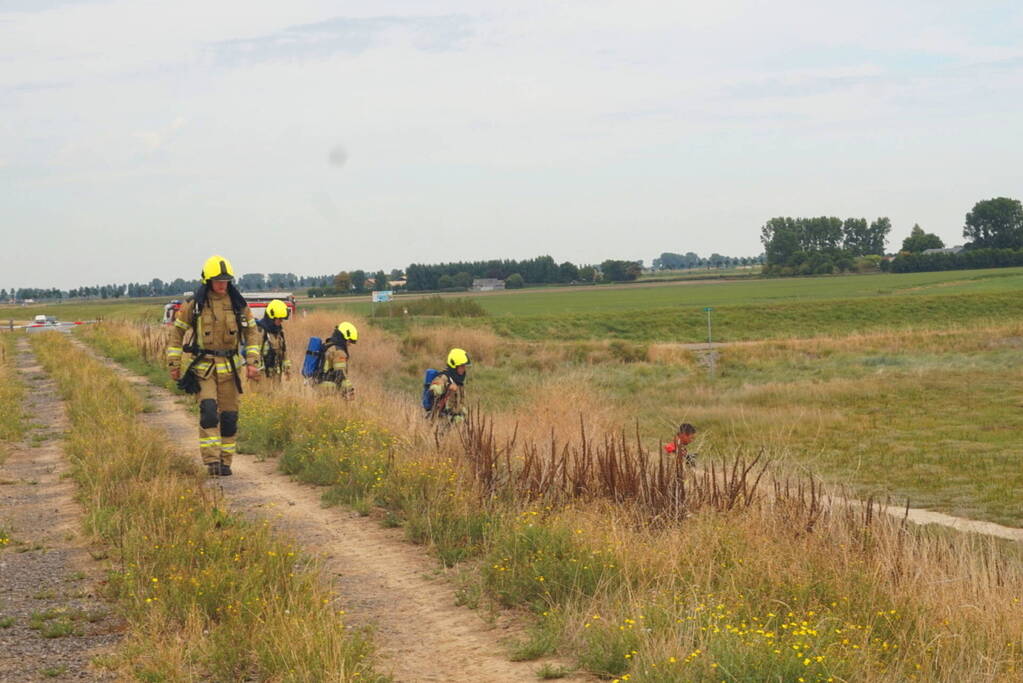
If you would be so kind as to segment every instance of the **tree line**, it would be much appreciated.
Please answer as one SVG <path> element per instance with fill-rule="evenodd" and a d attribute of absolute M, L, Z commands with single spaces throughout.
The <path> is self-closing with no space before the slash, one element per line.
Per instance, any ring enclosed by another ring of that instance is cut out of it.
<path fill-rule="evenodd" d="M 404 276 L 404 289 L 408 291 L 462 291 L 470 289 L 475 279 L 503 280 L 507 289 L 521 288 L 530 285 L 571 284 L 589 284 L 601 281 L 628 281 L 637 279 L 643 270 L 642 262 L 610 259 L 598 265 L 579 265 L 566 261 L 559 264 L 549 254 L 525 260 L 497 259 L 481 261 L 465 261 L 434 264 L 411 263 L 403 274 L 395 269 L 389 274 L 392 281 Z M 374 289 L 382 289 L 376 284 L 386 278 L 383 270 L 372 276 L 362 270 L 338 272 L 330 285 L 309 289 L 309 295 L 315 297 L 365 293 Z M 387 284 L 388 289 L 397 288 Z"/>
<path fill-rule="evenodd" d="M 22 300 L 105 299 L 157 297 L 181 297 L 187 292 L 194 292 L 200 285 L 199 279 L 187 280 L 180 277 L 168 282 L 155 278 L 148 283 L 130 283 L 87 286 L 63 290 L 56 288 L 22 288 L 0 289 L 0 300 Z M 328 284 L 333 281 L 334 275 L 308 276 L 297 276 L 292 273 L 271 273 L 267 275 L 259 273 L 247 273 L 238 278 L 237 283 L 241 291 L 288 290 L 296 288 Z"/>
<path fill-rule="evenodd" d="M 870 223 L 864 218 L 845 218 L 821 216 L 808 218 L 778 217 L 768 220 L 761 230 L 761 240 L 765 249 L 765 273 L 777 275 L 795 275 L 826 274 L 854 269 L 858 258 L 873 256 L 880 258 L 884 253 L 885 244 L 892 227 L 891 222 L 887 217 L 880 217 Z"/>
<path fill-rule="evenodd" d="M 568 262 L 559 265 L 549 254 L 525 260 L 502 260 L 468 261 L 433 264 L 411 263 L 406 270 L 406 288 L 410 291 L 436 290 L 462 286 L 467 287 L 471 285 L 473 279 L 493 279 L 506 280 L 513 275 L 518 275 L 524 283 L 538 284 L 570 282 L 578 278 L 578 267 Z"/>
<path fill-rule="evenodd" d="M 922 253 L 927 249 L 940 249 L 945 246 L 937 236 L 926 233 L 917 225 L 903 244 L 903 250 L 885 267 L 892 272 L 915 272 L 1017 266 L 1023 265 L 1023 205 L 1019 200 L 1006 197 L 999 197 L 991 199 L 978 201 L 965 216 L 963 234 L 967 241 L 961 250 L 930 253 Z"/>
<path fill-rule="evenodd" d="M 707 257 L 701 257 L 696 253 L 691 251 L 681 254 L 668 252 L 662 253 L 659 257 L 654 259 L 652 263 L 653 268 L 659 270 L 672 270 L 702 268 L 729 268 L 741 266 L 748 266 L 763 263 L 765 258 L 764 254 L 753 257 L 731 257 L 714 253 Z"/>

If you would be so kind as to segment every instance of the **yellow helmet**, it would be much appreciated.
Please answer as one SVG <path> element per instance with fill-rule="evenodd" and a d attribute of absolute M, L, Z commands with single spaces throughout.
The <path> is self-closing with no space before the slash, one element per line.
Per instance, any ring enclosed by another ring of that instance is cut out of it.
<path fill-rule="evenodd" d="M 471 365 L 471 362 L 467 353 L 465 350 L 458 348 L 452 348 L 447 357 L 447 365 L 453 369 L 461 365 Z"/>
<path fill-rule="evenodd" d="M 345 340 L 352 342 L 357 342 L 358 338 L 358 332 L 355 326 L 349 322 L 342 322 L 337 327 L 338 333 L 339 331 Z"/>
<path fill-rule="evenodd" d="M 212 280 L 234 279 L 234 271 L 229 261 L 225 258 L 219 255 L 215 255 L 208 258 L 205 262 L 202 270 L 201 279 L 204 284 Z"/>
<path fill-rule="evenodd" d="M 285 319 L 289 317 L 290 311 L 288 307 L 284 301 L 278 299 L 274 299 L 267 304 L 265 311 L 266 317 L 273 319 Z"/>

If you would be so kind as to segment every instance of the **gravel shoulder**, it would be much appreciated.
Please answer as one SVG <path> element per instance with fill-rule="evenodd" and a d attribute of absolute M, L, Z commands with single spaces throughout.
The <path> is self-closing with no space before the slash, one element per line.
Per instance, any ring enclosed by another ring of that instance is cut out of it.
<path fill-rule="evenodd" d="M 17 370 L 26 388 L 25 410 L 33 424 L 23 443 L 16 444 L 0 468 L 0 523 L 10 534 L 12 542 L 0 550 L 0 646 L 0 681 L 73 680 L 109 680 L 114 676 L 91 665 L 94 657 L 108 652 L 120 640 L 123 624 L 110 604 L 101 599 L 105 553 L 101 547 L 89 545 L 82 531 L 82 510 L 75 500 L 75 486 L 67 476 L 68 467 L 62 452 L 61 439 L 68 426 L 64 406 L 51 382 L 31 353 L 24 338 L 18 345 Z"/>

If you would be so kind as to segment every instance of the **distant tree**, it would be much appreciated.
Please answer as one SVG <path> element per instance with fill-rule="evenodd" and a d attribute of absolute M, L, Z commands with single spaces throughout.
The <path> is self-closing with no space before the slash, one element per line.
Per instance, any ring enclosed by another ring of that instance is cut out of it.
<path fill-rule="evenodd" d="M 238 281 L 239 288 L 243 291 L 259 291 L 266 288 L 265 281 L 265 276 L 261 273 L 246 273 L 241 276 Z"/>
<path fill-rule="evenodd" d="M 865 218 L 848 218 L 843 222 L 842 229 L 843 235 L 842 244 L 842 248 L 852 256 L 860 256 L 864 254 L 865 245 L 868 240 L 869 228 Z"/>
<path fill-rule="evenodd" d="M 1023 206 L 1019 200 L 1003 197 L 979 201 L 966 216 L 963 236 L 971 241 L 971 246 L 985 248 L 1001 248 L 1018 249 L 1023 248 Z"/>
<path fill-rule="evenodd" d="M 437 288 L 442 290 L 451 289 L 455 286 L 453 277 L 446 274 L 444 274 L 438 277 L 437 284 Z"/>
<path fill-rule="evenodd" d="M 917 224 L 914 225 L 909 236 L 903 240 L 902 247 L 902 251 L 914 253 L 922 252 L 927 249 L 940 249 L 945 247 L 943 240 L 935 234 L 931 233 L 927 233 Z"/>
<path fill-rule="evenodd" d="M 657 258 L 653 259 L 653 267 L 656 269 L 668 270 L 681 268 L 683 264 L 683 257 L 678 254 L 668 252 L 664 252 Z"/>
<path fill-rule="evenodd" d="M 573 282 L 578 280 L 580 276 L 579 268 L 570 262 L 567 261 L 559 265 L 560 279 L 563 282 Z"/>
<path fill-rule="evenodd" d="M 333 287 L 343 293 L 346 293 L 352 289 L 352 280 L 350 275 L 348 272 L 342 271 L 333 277 Z"/>
<path fill-rule="evenodd" d="M 635 280 L 638 276 L 641 270 L 637 263 L 621 260 L 605 260 L 601 265 L 601 271 L 605 280 L 616 281 L 620 282 L 623 281 Z"/>
<path fill-rule="evenodd" d="M 380 291 L 389 290 L 390 288 L 386 273 L 382 269 L 374 275 L 374 290 Z"/>
<path fill-rule="evenodd" d="M 871 223 L 865 238 L 861 245 L 861 255 L 884 255 L 887 240 L 892 228 L 891 222 L 888 217 L 880 217 Z"/>
<path fill-rule="evenodd" d="M 505 285 L 507 289 L 516 289 L 523 288 L 525 283 L 523 277 L 518 273 L 513 273 L 506 278 L 505 279 Z"/>
<path fill-rule="evenodd" d="M 579 268 L 579 280 L 583 282 L 594 282 L 597 277 L 597 271 L 595 267 L 588 265 Z"/>
<path fill-rule="evenodd" d="M 454 287 L 465 289 L 469 289 L 471 286 L 474 278 L 470 273 L 463 271 L 456 274 L 452 277 Z"/>
<path fill-rule="evenodd" d="M 269 273 L 267 276 L 263 286 L 271 290 L 281 290 L 293 288 L 298 284 L 298 278 L 292 273 Z"/>
<path fill-rule="evenodd" d="M 366 281 L 368 277 L 365 271 L 360 269 L 352 271 L 350 275 L 352 287 L 358 292 L 364 292 Z"/>
<path fill-rule="evenodd" d="M 390 280 L 399 280 L 403 278 L 404 274 L 403 270 L 397 269 L 392 269 L 390 272 Z"/>
<path fill-rule="evenodd" d="M 791 265 L 797 253 L 801 252 L 801 230 L 795 219 L 784 217 L 777 217 L 768 220 L 761 230 L 761 240 L 765 248 L 767 265 L 774 267 L 781 267 Z"/>

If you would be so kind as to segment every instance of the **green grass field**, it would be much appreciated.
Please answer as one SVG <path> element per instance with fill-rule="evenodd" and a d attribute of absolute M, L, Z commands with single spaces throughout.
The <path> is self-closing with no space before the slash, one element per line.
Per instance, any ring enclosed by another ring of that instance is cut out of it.
<path fill-rule="evenodd" d="M 623 287 L 549 288 L 473 296 L 491 315 L 468 323 L 513 338 L 538 340 L 621 339 L 636 341 L 706 342 L 707 336 L 706 307 L 712 307 L 713 341 L 727 341 L 851 334 L 873 330 L 944 326 L 949 323 L 990 322 L 1023 316 L 1023 268 L 926 273 L 853 275 L 825 277 L 635 285 Z M 364 301 L 313 303 L 314 310 L 346 310 L 369 315 L 372 305 Z M 434 324 L 446 322 L 442 317 L 411 317 L 378 321 L 387 330 L 402 331 L 412 322 Z"/>
<path fill-rule="evenodd" d="M 1018 524 L 1023 482 L 1015 436 L 1022 427 L 1017 405 L 1023 324 L 1019 321 L 979 328 L 946 325 L 949 329 L 744 344 L 721 348 L 712 370 L 699 354 L 673 346 L 583 341 L 535 342 L 502 338 L 489 331 L 453 325 L 413 329 L 399 339 L 367 326 L 353 357 L 352 375 L 359 392 L 356 402 L 331 401 L 293 381 L 273 393 L 246 393 L 241 428 L 247 454 L 278 455 L 282 469 L 305 481 L 328 485 L 324 501 L 349 503 L 362 514 L 382 510 L 385 524 L 403 526 L 409 539 L 429 545 L 444 563 L 465 571 L 460 597 L 468 605 L 514 605 L 530 623 L 529 637 L 516 645 L 512 656 L 531 659 L 552 651 L 573 658 L 580 669 L 602 677 L 647 681 L 686 680 L 1012 680 L 1020 665 L 1019 544 L 997 544 L 975 536 L 902 526 L 884 515 L 866 520 L 857 513 L 824 515 L 809 531 L 796 500 L 761 512 L 755 508 L 701 509 L 686 519 L 645 526 L 630 501 L 547 500 L 529 488 L 518 498 L 510 477 L 479 466 L 487 438 L 463 441 L 464 434 L 435 435 L 413 409 L 423 368 L 434 364 L 453 343 L 463 344 L 476 358 L 467 389 L 494 426 L 498 446 L 514 432 L 520 448 L 505 464 L 573 438 L 578 445 L 581 417 L 595 449 L 612 430 L 639 428 L 650 451 L 683 419 L 697 424 L 699 464 L 720 466 L 739 453 L 783 460 L 776 472 L 805 486 L 809 472 L 856 495 L 877 492 L 962 514 Z M 139 326 L 108 324 L 87 331 L 122 338 L 108 349 L 135 347 L 140 358 L 150 342 Z M 312 315 L 288 323 L 295 339 L 329 328 L 332 316 Z"/>
<path fill-rule="evenodd" d="M 29 321 L 36 315 L 54 316 L 61 321 L 89 320 L 102 319 L 148 320 L 157 321 L 161 319 L 164 305 L 169 302 L 170 298 L 155 297 L 140 299 L 117 299 L 46 304 L 35 304 L 24 306 L 0 305 L 0 325 L 6 324 L 8 320 L 21 321 Z"/>

